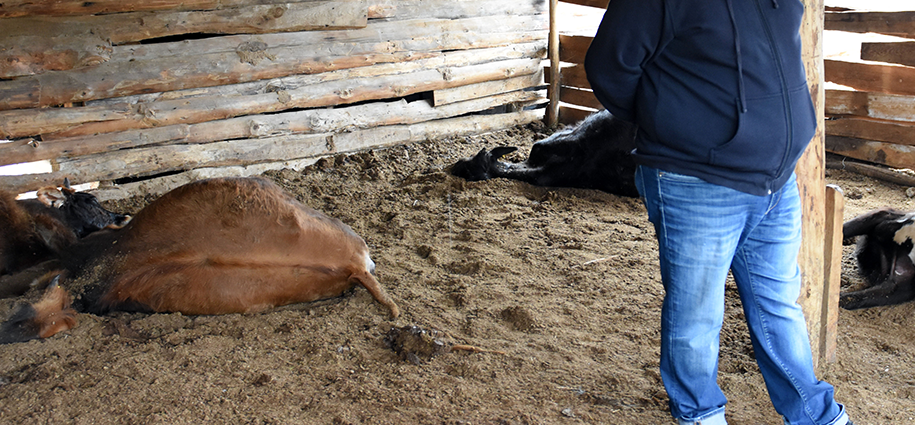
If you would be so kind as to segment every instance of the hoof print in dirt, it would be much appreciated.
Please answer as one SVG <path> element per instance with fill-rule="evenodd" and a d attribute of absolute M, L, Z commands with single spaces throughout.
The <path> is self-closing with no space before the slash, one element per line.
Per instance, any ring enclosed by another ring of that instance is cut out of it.
<path fill-rule="evenodd" d="M 427 330 L 414 325 L 400 327 L 394 327 L 387 334 L 384 340 L 387 346 L 397 353 L 401 358 L 414 364 L 420 365 L 436 356 L 454 351 L 466 351 L 484 353 L 506 354 L 504 352 L 493 350 L 482 349 L 474 346 L 452 343 L 443 339 L 445 335 L 435 330 Z"/>

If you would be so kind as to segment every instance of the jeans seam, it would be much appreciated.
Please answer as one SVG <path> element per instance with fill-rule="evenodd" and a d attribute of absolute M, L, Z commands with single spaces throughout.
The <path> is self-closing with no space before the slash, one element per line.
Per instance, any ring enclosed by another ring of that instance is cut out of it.
<path fill-rule="evenodd" d="M 743 262 L 746 266 L 746 273 L 756 311 L 757 318 L 760 324 L 767 350 L 772 352 L 772 357 L 773 363 L 777 364 L 779 368 L 784 373 L 803 402 L 803 410 L 811 422 L 815 424 L 814 414 L 809 409 L 809 399 L 807 395 L 799 385 L 794 375 L 785 365 L 780 356 L 777 356 L 770 342 L 770 335 L 768 322 L 762 313 L 763 310 L 757 296 L 757 285 L 750 270 L 750 262 L 745 251 L 742 247 L 737 254 L 744 257 Z"/>

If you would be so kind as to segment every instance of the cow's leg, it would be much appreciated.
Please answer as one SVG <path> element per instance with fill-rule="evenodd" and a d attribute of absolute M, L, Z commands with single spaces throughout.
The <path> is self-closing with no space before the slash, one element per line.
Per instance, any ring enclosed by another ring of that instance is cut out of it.
<path fill-rule="evenodd" d="M 70 308 L 71 298 L 69 294 L 57 284 L 57 278 L 55 278 L 39 301 L 33 304 L 24 304 L 15 311 L 6 322 L 0 324 L 0 344 L 26 341 L 39 338 L 46 338 L 75 327 L 77 322 L 75 309 Z"/>
<path fill-rule="evenodd" d="M 910 258 L 904 253 L 898 253 L 889 275 L 885 280 L 878 284 L 862 290 L 849 292 L 840 294 L 840 307 L 850 310 L 879 306 L 894 305 L 915 300 L 915 266 Z"/>

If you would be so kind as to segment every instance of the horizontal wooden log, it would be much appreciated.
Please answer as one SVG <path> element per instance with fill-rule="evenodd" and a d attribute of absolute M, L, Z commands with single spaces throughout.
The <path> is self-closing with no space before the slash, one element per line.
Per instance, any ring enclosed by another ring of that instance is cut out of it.
<path fill-rule="evenodd" d="M 825 168 L 851 171 L 862 175 L 879 179 L 888 182 L 904 186 L 915 187 L 915 177 L 884 167 L 847 160 L 833 160 L 827 159 Z"/>
<path fill-rule="evenodd" d="M 582 107 L 594 109 L 603 109 L 603 107 L 597 99 L 591 90 L 587 90 L 564 86 L 560 90 L 560 100 L 561 102 Z"/>
<path fill-rule="evenodd" d="M 534 73 L 506 79 L 494 80 L 459 86 L 450 88 L 434 90 L 432 96 L 433 106 L 439 106 L 474 99 L 490 96 L 497 94 L 532 88 L 543 85 L 542 67 L 537 66 Z"/>
<path fill-rule="evenodd" d="M 915 68 L 903 66 L 883 65 L 832 60 L 824 60 L 824 77 L 827 81 L 854 88 L 861 91 L 877 92 L 906 95 L 915 95 Z"/>
<path fill-rule="evenodd" d="M 442 76 L 453 74 L 452 67 L 463 65 L 474 65 L 526 58 L 542 58 L 545 53 L 545 41 L 487 49 L 478 49 L 448 52 L 426 59 L 361 67 L 310 75 L 300 75 L 248 83 L 117 98 L 90 102 L 86 106 L 69 108 L 46 108 L 0 111 L 0 137 L 19 138 L 42 135 L 51 138 L 69 137 L 173 124 L 177 122 L 192 123 L 233 116 L 284 110 L 294 106 L 279 101 L 279 95 L 275 96 L 267 108 L 258 110 L 250 105 L 244 98 L 270 93 L 286 92 L 283 99 L 288 101 L 292 99 L 288 92 L 317 84 L 329 91 L 344 91 L 347 87 L 330 87 L 334 82 L 361 81 L 375 77 L 390 76 L 421 71 L 439 70 Z M 391 92 L 398 93 L 397 97 L 416 92 L 409 90 L 408 78 L 403 81 L 394 81 L 388 93 L 375 92 L 380 96 L 390 96 Z M 183 103 L 179 100 L 191 98 L 210 98 L 209 102 L 199 99 L 194 103 L 204 109 L 201 113 L 194 112 L 191 103 Z M 329 106 L 312 100 L 304 107 Z M 466 84 L 468 80 L 456 80 L 452 77 L 450 84 Z M 414 90 L 427 90 L 429 87 L 415 87 Z M 178 116 L 173 122 L 170 113 Z M 498 68 L 489 68 L 497 70 L 492 75 L 498 76 Z"/>
<path fill-rule="evenodd" d="M 829 115 L 850 115 L 895 121 L 915 122 L 915 97 L 882 93 L 841 90 L 826 90 L 825 99 L 825 113 Z"/>
<path fill-rule="evenodd" d="M 864 42 L 861 46 L 861 59 L 865 60 L 883 62 L 898 64 L 909 66 L 915 66 L 915 42 L 884 42 L 880 43 L 874 42 Z"/>
<path fill-rule="evenodd" d="M 504 104 L 534 102 L 545 97 L 543 92 L 513 92 L 434 108 L 425 101 L 411 102 L 375 103 L 337 109 L 316 109 L 275 114 L 243 117 L 205 122 L 191 125 L 179 124 L 144 130 L 134 130 L 96 135 L 75 137 L 39 143 L 15 142 L 0 145 L 0 165 L 75 157 L 158 144 L 173 143 L 198 144 L 233 139 L 274 136 L 288 134 L 339 131 L 373 126 L 412 123 L 425 120 L 438 119 L 489 109 Z"/>
<path fill-rule="evenodd" d="M 456 19 L 477 16 L 501 16 L 505 17 L 544 13 L 548 11 L 547 0 L 534 0 L 519 2 L 504 2 L 488 0 L 369 0 L 369 18 L 401 19 L 424 19 L 428 18 L 445 19 Z"/>
<path fill-rule="evenodd" d="M 839 136 L 876 141 L 880 141 L 911 146 L 915 146 L 915 123 L 907 123 L 876 120 L 864 118 L 860 118 L 845 117 L 843 118 L 826 120 L 826 134 L 832 136 Z"/>
<path fill-rule="evenodd" d="M 915 147 L 882 142 L 838 136 L 831 136 L 827 135 L 825 144 L 827 151 L 849 157 L 873 163 L 880 164 L 896 168 L 915 168 Z"/>
<path fill-rule="evenodd" d="M 153 59 L 158 60 L 174 56 L 200 58 L 200 52 L 237 54 L 240 46 L 254 42 L 263 43 L 266 55 L 276 57 L 275 61 L 280 60 L 283 49 L 304 49 L 312 54 L 307 56 L 332 58 L 367 53 L 424 51 L 435 50 L 455 50 L 491 47 L 512 44 L 506 40 L 519 38 L 518 33 L 545 33 L 548 29 L 548 17 L 541 15 L 527 15 L 507 19 L 503 16 L 487 16 L 458 19 L 420 19 L 400 21 L 371 21 L 366 28 L 335 31 L 309 31 L 256 35 L 238 35 L 172 42 L 136 45 L 113 46 L 111 62 L 135 62 Z"/>
<path fill-rule="evenodd" d="M 70 122 L 76 126 L 56 134 L 43 135 L 44 140 L 178 124 L 191 124 L 239 116 L 301 108 L 311 108 L 401 97 L 411 94 L 540 73 L 540 58 L 528 58 L 497 61 L 460 67 L 445 66 L 436 68 L 421 69 L 410 72 L 358 78 L 336 79 L 300 86 L 273 86 L 274 89 L 248 95 L 224 96 L 208 96 L 156 101 L 134 105 L 114 104 L 119 110 L 125 107 L 133 112 L 126 114 L 108 114 L 106 120 L 94 120 L 85 124 Z M 19 121 L 10 121 L 8 134 L 17 134 L 34 127 L 29 125 L 49 125 L 29 116 Z M 41 115 L 50 116 L 54 112 L 71 108 L 33 110 Z M 16 118 L 16 111 L 0 112 L 0 119 L 5 115 Z M 66 119 L 79 118 L 79 114 L 61 116 Z M 98 109 L 99 105 L 86 108 Z"/>
<path fill-rule="evenodd" d="M 567 3 L 593 7 L 602 9 L 606 9 L 608 5 L 610 0 L 561 0 L 562 2 Z"/>
<path fill-rule="evenodd" d="M 362 37 L 364 42 L 336 41 L 331 34 L 320 32 L 322 39 L 319 43 L 287 44 L 315 38 L 313 32 L 220 37 L 218 42 L 212 39 L 194 40 L 201 43 L 165 43 L 167 52 L 161 52 L 162 46 L 146 45 L 135 47 L 135 61 L 112 60 L 91 68 L 51 72 L 0 82 L 0 110 L 48 106 L 143 93 L 212 86 L 282 77 L 287 75 L 316 73 L 381 63 L 389 63 L 430 57 L 441 51 L 502 46 L 546 38 L 545 20 L 541 15 L 507 20 L 502 17 L 490 17 L 416 23 L 410 25 L 399 22 L 399 26 L 387 24 L 371 25 L 366 30 L 340 31 L 332 33 L 347 38 Z M 233 43 L 232 51 L 219 51 Z M 155 50 L 161 54 L 149 56 L 150 50 Z"/>
<path fill-rule="evenodd" d="M 157 93 L 153 93 L 87 101 L 86 106 L 93 105 L 127 103 L 131 104 L 207 96 L 218 96 L 222 97 L 250 95 L 275 91 L 279 89 L 288 90 L 323 82 L 399 74 L 434 68 L 474 65 L 511 59 L 532 58 L 543 58 L 546 54 L 546 40 L 539 40 L 532 42 L 520 43 L 504 46 L 458 50 L 443 52 L 429 58 L 393 63 L 385 63 L 344 69 L 318 74 L 305 74 L 293 75 L 272 79 L 227 85 L 187 89 Z"/>
<path fill-rule="evenodd" d="M 0 8 L 0 18 L 27 16 L 84 16 L 146 11 L 194 11 L 217 10 L 254 5 L 276 5 L 313 2 L 319 0 L 158 0 L 142 2 L 111 0 L 98 0 L 90 2 L 79 0 L 5 0 Z M 536 0 L 521 2 L 514 6 L 507 4 L 513 2 L 494 2 L 487 0 L 376 0 L 332 0 L 336 3 L 366 3 L 370 12 L 369 18 L 408 17 L 412 18 L 433 17 L 451 18 L 466 16 L 487 14 L 491 15 L 502 14 L 532 5 L 545 8 L 545 0 Z"/>
<path fill-rule="evenodd" d="M 178 145 L 160 146 L 106 154 L 61 163 L 57 170 L 50 173 L 0 177 L 0 188 L 17 193 L 24 192 L 57 183 L 67 176 L 73 184 L 140 176 L 199 167 L 217 167 L 289 160 L 443 137 L 475 134 L 524 124 L 542 119 L 542 110 L 527 110 L 518 112 L 492 115 L 470 116 L 425 122 L 408 125 L 399 125 L 339 134 L 319 134 L 285 135 L 264 139 L 249 139 L 194 145 Z"/>
<path fill-rule="evenodd" d="M 165 10 L 179 11 L 194 10 L 211 10 L 221 8 L 244 6 L 252 4 L 278 4 L 313 1 L 315 0 L 152 0 L 144 1 L 100 0 L 89 1 L 79 0 L 4 0 L 0 9 L 0 18 L 6 18 L 24 16 L 73 16 L 78 15 L 82 16 L 128 12 Z M 360 1 L 358 0 L 336 0 L 340 1 Z"/>
<path fill-rule="evenodd" d="M 357 29 L 366 27 L 369 6 L 366 2 L 325 0 L 296 3 L 253 5 L 215 10 L 141 12 L 83 16 L 43 16 L 6 19 L 0 27 L 0 78 L 28 75 L 54 70 L 63 70 L 98 64 L 109 59 L 111 46 L 185 34 L 259 34 L 316 30 Z M 545 13 L 545 6 L 536 2 L 494 2 L 482 0 L 466 1 L 393 1 L 390 15 L 405 19 L 454 19 L 481 16 L 519 16 Z"/>
<path fill-rule="evenodd" d="M 0 78 L 9 78 L 40 73 L 48 71 L 57 71 L 95 65 L 110 60 L 111 45 L 109 41 L 94 34 L 71 34 L 63 33 L 52 36 L 39 36 L 30 34 L 14 36 L 5 35 L 7 22 L 0 25 Z"/>
<path fill-rule="evenodd" d="M 560 60 L 564 62 L 568 62 L 576 64 L 583 64 L 588 49 L 593 38 L 589 36 L 569 35 L 560 34 Z"/>
<path fill-rule="evenodd" d="M 825 30 L 833 30 L 860 33 L 866 33 L 871 32 L 910 38 L 915 38 L 915 11 L 906 11 L 904 12 L 833 12 L 825 13 Z"/>

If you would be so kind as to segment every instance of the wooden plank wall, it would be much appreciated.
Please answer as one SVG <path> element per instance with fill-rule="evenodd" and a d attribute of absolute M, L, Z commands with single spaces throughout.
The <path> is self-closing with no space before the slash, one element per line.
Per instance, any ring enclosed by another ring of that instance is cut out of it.
<path fill-rule="evenodd" d="M 915 46 L 915 41 L 862 43 L 861 61 L 825 60 L 825 80 L 848 87 L 852 90 L 828 90 L 826 94 L 827 133 L 826 146 L 828 151 L 848 157 L 889 167 L 915 169 Z M 824 29 L 860 33 L 870 32 L 915 39 L 915 11 L 895 12 L 871 12 L 839 11 L 826 13 Z"/>
<path fill-rule="evenodd" d="M 558 102 L 558 123 L 565 124 L 571 124 L 581 120 L 594 111 L 603 108 L 594 96 L 586 77 L 583 64 L 585 55 L 594 35 L 578 35 L 579 28 L 572 28 L 570 32 L 560 27 L 558 31 L 558 52 L 560 67 L 559 77 L 560 81 L 555 85 L 558 97 L 551 97 L 551 102 Z M 594 8 L 593 13 L 601 15 L 610 0 L 560 0 L 564 3 L 574 4 Z M 552 84 L 550 73 L 546 73 L 546 80 Z"/>
<path fill-rule="evenodd" d="M 533 107 L 546 101 L 541 61 L 545 58 L 549 23 L 547 0 L 511 3 L 474 0 L 162 0 L 147 2 L 50 0 L 13 0 L 0 3 L 0 138 L 12 141 L 0 144 L 0 165 L 46 160 L 52 162 L 53 172 L 32 175 L 0 177 L 0 188 L 21 192 L 70 179 L 75 183 L 150 178 L 166 175 L 160 189 L 201 176 L 242 173 L 310 163 L 322 156 L 427 138 L 487 131 L 542 119 L 543 111 Z"/>

